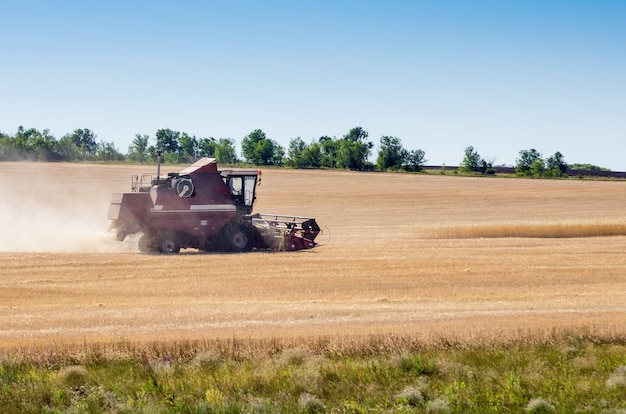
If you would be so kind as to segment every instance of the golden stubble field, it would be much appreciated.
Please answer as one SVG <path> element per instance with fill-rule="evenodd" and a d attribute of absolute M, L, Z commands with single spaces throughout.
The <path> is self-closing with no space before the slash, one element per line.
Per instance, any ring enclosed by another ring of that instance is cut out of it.
<path fill-rule="evenodd" d="M 310 251 L 273 253 L 221 254 L 186 251 L 174 256 L 138 254 L 132 241 L 117 242 L 106 232 L 108 203 L 112 192 L 129 191 L 130 175 L 154 171 L 152 166 L 23 163 L 0 163 L 0 348 L 63 344 L 203 340 L 215 338 L 309 340 L 322 337 L 339 342 L 376 335 L 409 336 L 425 342 L 447 338 L 459 341 L 503 341 L 548 337 L 556 331 L 570 329 L 623 337 L 626 327 L 626 182 L 612 181 L 515 179 L 303 170 L 264 170 L 255 211 L 314 216 L 325 229 L 322 245 Z M 178 171 L 179 167 L 164 167 L 162 171 Z"/>

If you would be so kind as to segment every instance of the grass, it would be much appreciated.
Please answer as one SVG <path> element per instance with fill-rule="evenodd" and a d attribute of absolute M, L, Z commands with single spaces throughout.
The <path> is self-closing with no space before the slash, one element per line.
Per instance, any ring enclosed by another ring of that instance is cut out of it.
<path fill-rule="evenodd" d="M 5 355 L 0 366 L 0 405 L 5 413 L 107 413 L 155 413 L 164 412 L 199 413 L 322 413 L 418 412 L 441 413 L 486 412 L 621 412 L 626 409 L 626 338 L 593 336 L 569 330 L 554 333 L 549 339 L 504 344 L 456 343 L 449 341 L 426 345 L 411 337 L 372 336 L 358 339 L 344 347 L 323 339 L 302 342 L 297 346 L 281 341 L 221 341 L 158 343 L 137 347 L 131 343 L 108 344 L 107 354 L 94 345 L 85 345 L 83 349 L 67 348 L 52 352 L 36 352 L 27 357 Z"/>

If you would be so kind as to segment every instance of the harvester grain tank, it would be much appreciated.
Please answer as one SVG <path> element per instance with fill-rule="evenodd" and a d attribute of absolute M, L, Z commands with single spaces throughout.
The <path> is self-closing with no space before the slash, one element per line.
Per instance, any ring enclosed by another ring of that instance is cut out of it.
<path fill-rule="evenodd" d="M 274 214 L 253 213 L 253 207 L 256 197 L 256 189 L 261 180 L 261 171 L 249 169 L 218 170 L 215 159 L 203 158 L 179 172 L 160 176 L 160 162 L 158 166 L 156 179 L 147 174 L 132 177 L 131 192 L 113 194 L 107 218 L 112 220 L 110 229 L 114 231 L 118 240 L 124 240 L 128 235 L 141 234 L 138 242 L 139 250 L 145 252 L 178 253 L 181 248 L 194 248 L 206 251 L 244 252 L 252 249 L 291 250 L 309 249 L 317 246 L 315 240 L 321 230 L 314 218 Z"/>

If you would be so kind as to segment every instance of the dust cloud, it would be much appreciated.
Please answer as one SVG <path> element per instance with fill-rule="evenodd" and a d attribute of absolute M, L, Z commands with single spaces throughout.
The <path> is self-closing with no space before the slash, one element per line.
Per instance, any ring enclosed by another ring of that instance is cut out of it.
<path fill-rule="evenodd" d="M 96 165 L 95 170 L 79 165 L 36 163 L 0 163 L 0 252 L 135 252 L 137 247 L 132 240 L 121 242 L 115 240 L 113 233 L 108 231 L 109 222 L 107 218 L 108 207 L 114 186 L 106 183 L 106 174 L 96 170 L 107 167 Z M 118 187 L 115 191 L 125 191 Z"/>

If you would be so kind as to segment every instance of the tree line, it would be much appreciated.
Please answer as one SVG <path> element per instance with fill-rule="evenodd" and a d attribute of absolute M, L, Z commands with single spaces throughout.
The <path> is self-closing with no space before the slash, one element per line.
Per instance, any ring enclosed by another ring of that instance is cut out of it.
<path fill-rule="evenodd" d="M 40 131 L 34 128 L 26 129 L 19 125 L 17 132 L 12 136 L 0 133 L 0 161 L 30 160 L 45 161 L 82 161 L 86 160 L 101 161 L 123 161 L 126 157 L 119 152 L 112 142 L 97 141 L 94 132 L 88 129 L 77 129 L 70 134 L 66 134 L 62 138 L 57 140 L 47 129 Z"/>
<path fill-rule="evenodd" d="M 100 141 L 91 129 L 77 129 L 57 140 L 48 130 L 26 129 L 21 125 L 13 136 L 0 133 L 0 161 L 30 160 L 41 161 L 85 161 L 155 163 L 157 150 L 162 151 L 164 161 L 171 164 L 192 163 L 202 157 L 216 158 L 219 163 L 232 165 L 242 162 L 259 166 L 284 165 L 295 168 L 335 168 L 355 170 L 391 170 L 417 172 L 423 170 L 426 162 L 425 153 L 422 149 L 410 150 L 405 148 L 399 137 L 387 136 L 380 137 L 377 157 L 375 163 L 369 161 L 374 145 L 369 139 L 369 133 L 359 126 L 352 128 L 341 138 L 323 136 L 308 143 L 299 137 L 291 139 L 287 150 L 260 129 L 254 130 L 241 140 L 241 160 L 237 153 L 235 140 L 229 138 L 197 137 L 188 133 L 164 129 L 157 130 L 154 139 L 147 135 L 136 134 L 125 154 L 119 151 L 113 142 Z M 566 175 L 571 166 L 566 163 L 562 154 L 558 152 L 546 158 L 535 149 L 520 150 L 514 169 L 518 175 L 533 177 L 560 177 Z M 495 174 L 494 162 L 483 159 L 472 145 L 465 149 L 463 158 L 458 168 L 459 172 L 473 174 Z"/>
<path fill-rule="evenodd" d="M 519 156 L 516 160 L 515 171 L 517 175 L 532 177 L 536 178 L 543 177 L 559 177 L 566 176 L 570 166 L 566 163 L 563 155 L 558 151 L 548 158 L 544 159 L 542 154 L 535 149 L 520 150 Z M 459 167 L 460 171 L 466 173 L 495 174 L 495 169 L 492 162 L 488 162 L 480 156 L 473 146 L 469 146 L 465 150 L 463 159 Z"/>
<path fill-rule="evenodd" d="M 424 150 L 406 150 L 398 137 L 384 136 L 380 138 L 380 147 L 375 165 L 369 161 L 375 143 L 368 140 L 369 134 L 361 127 L 354 127 L 341 138 L 323 136 L 307 144 L 299 137 L 291 139 L 287 150 L 259 129 L 253 131 L 241 140 L 241 160 L 238 155 L 235 141 L 230 138 L 199 137 L 170 129 L 158 129 L 153 140 L 149 135 L 136 134 L 124 155 L 113 143 L 99 140 L 91 129 L 77 129 L 57 140 L 47 129 L 40 131 L 34 128 L 28 129 L 20 126 L 14 135 L 0 134 L 0 161 L 32 160 L 37 161 L 89 161 L 155 163 L 157 150 L 162 151 L 163 160 L 169 164 L 191 163 L 202 157 L 214 157 L 221 164 L 236 164 L 242 162 L 260 166 L 275 165 L 284 165 L 296 168 L 338 168 L 355 170 L 392 169 L 411 171 L 421 171 L 426 161 Z"/>

